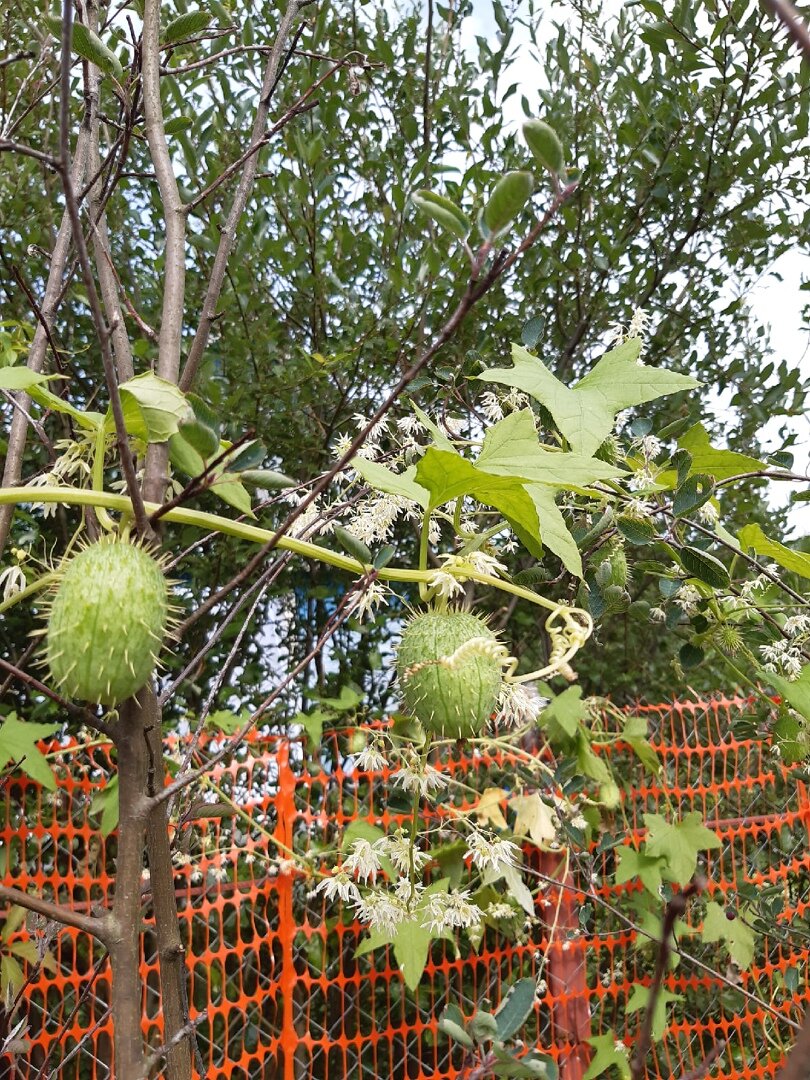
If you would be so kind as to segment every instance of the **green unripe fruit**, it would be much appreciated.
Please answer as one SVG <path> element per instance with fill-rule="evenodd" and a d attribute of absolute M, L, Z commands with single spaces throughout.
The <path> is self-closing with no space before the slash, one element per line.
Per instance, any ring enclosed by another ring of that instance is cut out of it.
<path fill-rule="evenodd" d="M 596 580 L 600 587 L 604 589 L 610 586 L 619 586 L 623 588 L 628 582 L 628 567 L 625 553 L 622 547 L 618 546 L 608 550 L 604 559 L 599 566 L 596 573 Z"/>
<path fill-rule="evenodd" d="M 481 733 L 495 709 L 503 681 L 502 661 L 504 648 L 482 618 L 469 612 L 448 610 L 425 612 L 414 617 L 405 628 L 397 652 L 397 670 L 404 706 L 409 713 L 417 718 L 429 735 L 457 738 L 473 737 Z"/>
<path fill-rule="evenodd" d="M 158 562 L 141 547 L 115 537 L 106 537 L 87 547 L 67 563 L 51 605 L 46 634 L 46 657 L 51 676 L 61 693 L 70 698 L 113 705 L 133 695 L 147 683 L 155 670 L 158 652 L 169 622 L 168 585 Z"/>
<path fill-rule="evenodd" d="M 535 184 L 533 174 L 527 171 L 512 171 L 502 176 L 496 185 L 483 211 L 483 221 L 490 233 L 496 234 L 508 227 L 518 215 L 532 194 Z"/>
<path fill-rule="evenodd" d="M 523 134 L 530 151 L 538 162 L 545 168 L 555 175 L 563 174 L 564 169 L 564 151 L 559 137 L 554 129 L 545 122 L 537 119 L 533 119 L 523 123 Z"/>

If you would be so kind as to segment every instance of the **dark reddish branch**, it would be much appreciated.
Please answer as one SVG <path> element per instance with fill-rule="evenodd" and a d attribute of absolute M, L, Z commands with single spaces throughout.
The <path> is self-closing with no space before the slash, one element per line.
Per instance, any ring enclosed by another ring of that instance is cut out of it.
<path fill-rule="evenodd" d="M 789 36 L 802 52 L 804 60 L 810 64 L 810 30 L 797 10 L 791 0 L 763 0 L 764 6 L 770 10 L 783 25 Z"/>

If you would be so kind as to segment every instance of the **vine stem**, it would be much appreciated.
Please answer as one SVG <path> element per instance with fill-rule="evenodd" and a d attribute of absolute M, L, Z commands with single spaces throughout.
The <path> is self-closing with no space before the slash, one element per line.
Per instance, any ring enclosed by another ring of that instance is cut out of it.
<path fill-rule="evenodd" d="M 63 503 L 71 505 L 101 507 L 127 514 L 132 514 L 132 503 L 127 496 L 79 488 L 22 486 L 11 488 L 0 488 L 0 505 L 34 503 Z M 264 544 L 276 537 L 275 531 L 206 512 L 178 507 L 166 513 L 163 518 L 168 521 L 228 535 L 254 543 Z M 368 573 L 369 567 L 355 559 L 304 540 L 284 536 L 278 538 L 277 545 L 302 557 L 321 561 L 350 573 L 362 576 Z M 464 568 L 465 577 L 524 599 L 551 612 L 557 612 L 562 608 L 560 604 L 511 582 L 480 572 Z M 430 579 L 432 572 L 427 570 L 385 568 L 374 571 L 379 578 L 391 581 L 423 583 Z M 158 504 L 144 503 L 146 515 L 156 512 L 159 508 Z"/>

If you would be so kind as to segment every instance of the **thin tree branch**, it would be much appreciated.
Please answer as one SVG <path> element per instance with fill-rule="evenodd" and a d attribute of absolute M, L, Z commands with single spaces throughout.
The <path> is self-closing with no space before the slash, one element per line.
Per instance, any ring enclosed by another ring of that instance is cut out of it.
<path fill-rule="evenodd" d="M 255 154 L 247 160 L 236 190 L 231 208 L 223 228 L 203 303 L 201 318 L 186 361 L 179 384 L 181 389 L 188 390 L 193 384 L 202 359 L 216 314 L 217 305 L 225 279 L 225 271 L 236 236 L 236 231 L 252 190 L 259 159 Z M 265 71 L 250 140 L 251 147 L 259 144 L 265 137 L 272 93 L 282 62 L 285 45 L 301 7 L 301 0 L 290 0 L 281 22 Z"/>
<path fill-rule="evenodd" d="M 84 914 L 29 894 L 11 886 L 0 885 L 0 900 L 12 905 L 17 905 L 48 919 L 88 934 L 107 944 L 108 928 L 106 920 Z"/>

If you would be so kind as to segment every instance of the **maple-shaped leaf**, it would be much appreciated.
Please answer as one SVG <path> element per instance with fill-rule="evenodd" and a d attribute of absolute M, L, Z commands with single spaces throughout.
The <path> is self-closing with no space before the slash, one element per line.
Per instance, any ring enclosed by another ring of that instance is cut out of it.
<path fill-rule="evenodd" d="M 502 810 L 501 805 L 507 796 L 507 792 L 502 788 L 490 787 L 485 789 L 475 807 L 475 814 L 481 824 L 488 824 L 498 830 L 506 830 L 508 826 Z"/>
<path fill-rule="evenodd" d="M 752 962 L 755 954 L 755 936 L 750 927 L 735 912 L 730 920 L 725 909 L 717 902 L 708 902 L 701 935 L 705 944 L 721 941 L 725 944 L 729 955 L 739 969 L 746 970 Z"/>
<path fill-rule="evenodd" d="M 430 511 L 442 504 L 467 495 L 486 505 L 493 507 L 501 512 L 527 550 L 538 558 L 542 555 L 538 514 L 533 501 L 518 478 L 494 475 L 481 470 L 459 454 L 430 447 L 419 462 L 415 476 L 416 482 L 430 492 Z"/>
<path fill-rule="evenodd" d="M 662 868 L 666 866 L 666 860 L 660 856 L 653 856 L 640 852 L 629 846 L 624 846 L 617 849 L 618 864 L 615 875 L 615 880 L 617 885 L 623 884 L 638 877 L 646 889 L 658 899 L 662 883 Z"/>
<path fill-rule="evenodd" d="M 767 466 L 756 458 L 728 450 L 717 449 L 711 445 L 710 438 L 702 424 L 698 423 L 689 429 L 678 441 L 678 446 L 688 451 L 691 456 L 690 474 L 699 473 L 709 474 L 719 481 L 745 473 L 760 470 Z"/>
<path fill-rule="evenodd" d="M 595 1080 L 614 1067 L 618 1069 L 621 1080 L 629 1080 L 631 1073 L 629 1062 L 629 1049 L 621 1043 L 611 1031 L 606 1034 L 591 1037 L 586 1040 L 594 1050 L 594 1054 L 584 1075 L 582 1080 Z"/>
<path fill-rule="evenodd" d="M 550 807 L 546 805 L 537 793 L 527 795 L 515 795 L 509 801 L 509 807 L 515 811 L 516 818 L 513 830 L 515 836 L 520 837 L 528 836 L 537 846 L 542 847 L 548 842 L 556 841 L 556 831 L 554 814 Z"/>
<path fill-rule="evenodd" d="M 552 415 L 559 429 L 576 453 L 592 455 L 612 432 L 616 415 L 625 409 L 700 385 L 694 378 L 669 371 L 648 367 L 637 363 L 642 342 L 636 338 L 625 342 L 603 355 L 591 371 L 572 388 L 565 386 L 539 359 L 517 344 L 512 345 L 513 368 L 489 368 L 478 377 L 484 381 L 501 383 L 524 391 L 541 403 Z"/>
<path fill-rule="evenodd" d="M 487 430 L 476 465 L 483 470 L 501 475 L 510 475 L 558 488 L 585 487 L 596 481 L 619 478 L 626 472 L 597 458 L 575 453 L 549 451 L 541 447 L 535 426 L 535 419 L 531 409 L 525 408 L 508 415 Z"/>
<path fill-rule="evenodd" d="M 644 820 L 648 830 L 645 852 L 650 856 L 663 856 L 667 863 L 665 876 L 678 884 L 685 885 L 691 880 L 695 872 L 699 851 L 722 847 L 720 838 L 704 825 L 699 811 L 691 811 L 679 822 L 668 822 L 663 816 L 653 813 L 644 813 Z"/>
<path fill-rule="evenodd" d="M 768 537 L 758 524 L 748 524 L 741 529 L 738 535 L 739 542 L 744 549 L 750 548 L 757 553 L 773 560 L 784 568 L 805 578 L 810 578 L 810 554 L 790 548 Z"/>
<path fill-rule="evenodd" d="M 0 728 L 0 769 L 15 764 L 30 777 L 48 790 L 55 791 L 57 786 L 54 774 L 46 759 L 36 745 L 38 741 L 52 735 L 61 726 L 57 723 L 41 724 L 19 721 L 13 712 L 6 716 Z"/>
<path fill-rule="evenodd" d="M 656 998 L 653 1014 L 651 1034 L 653 1039 L 657 1041 L 661 1039 L 666 1028 L 666 1004 L 683 999 L 682 995 L 668 991 L 661 987 Z M 650 987 L 635 983 L 625 1008 L 627 1014 L 647 1008 L 650 995 Z"/>

